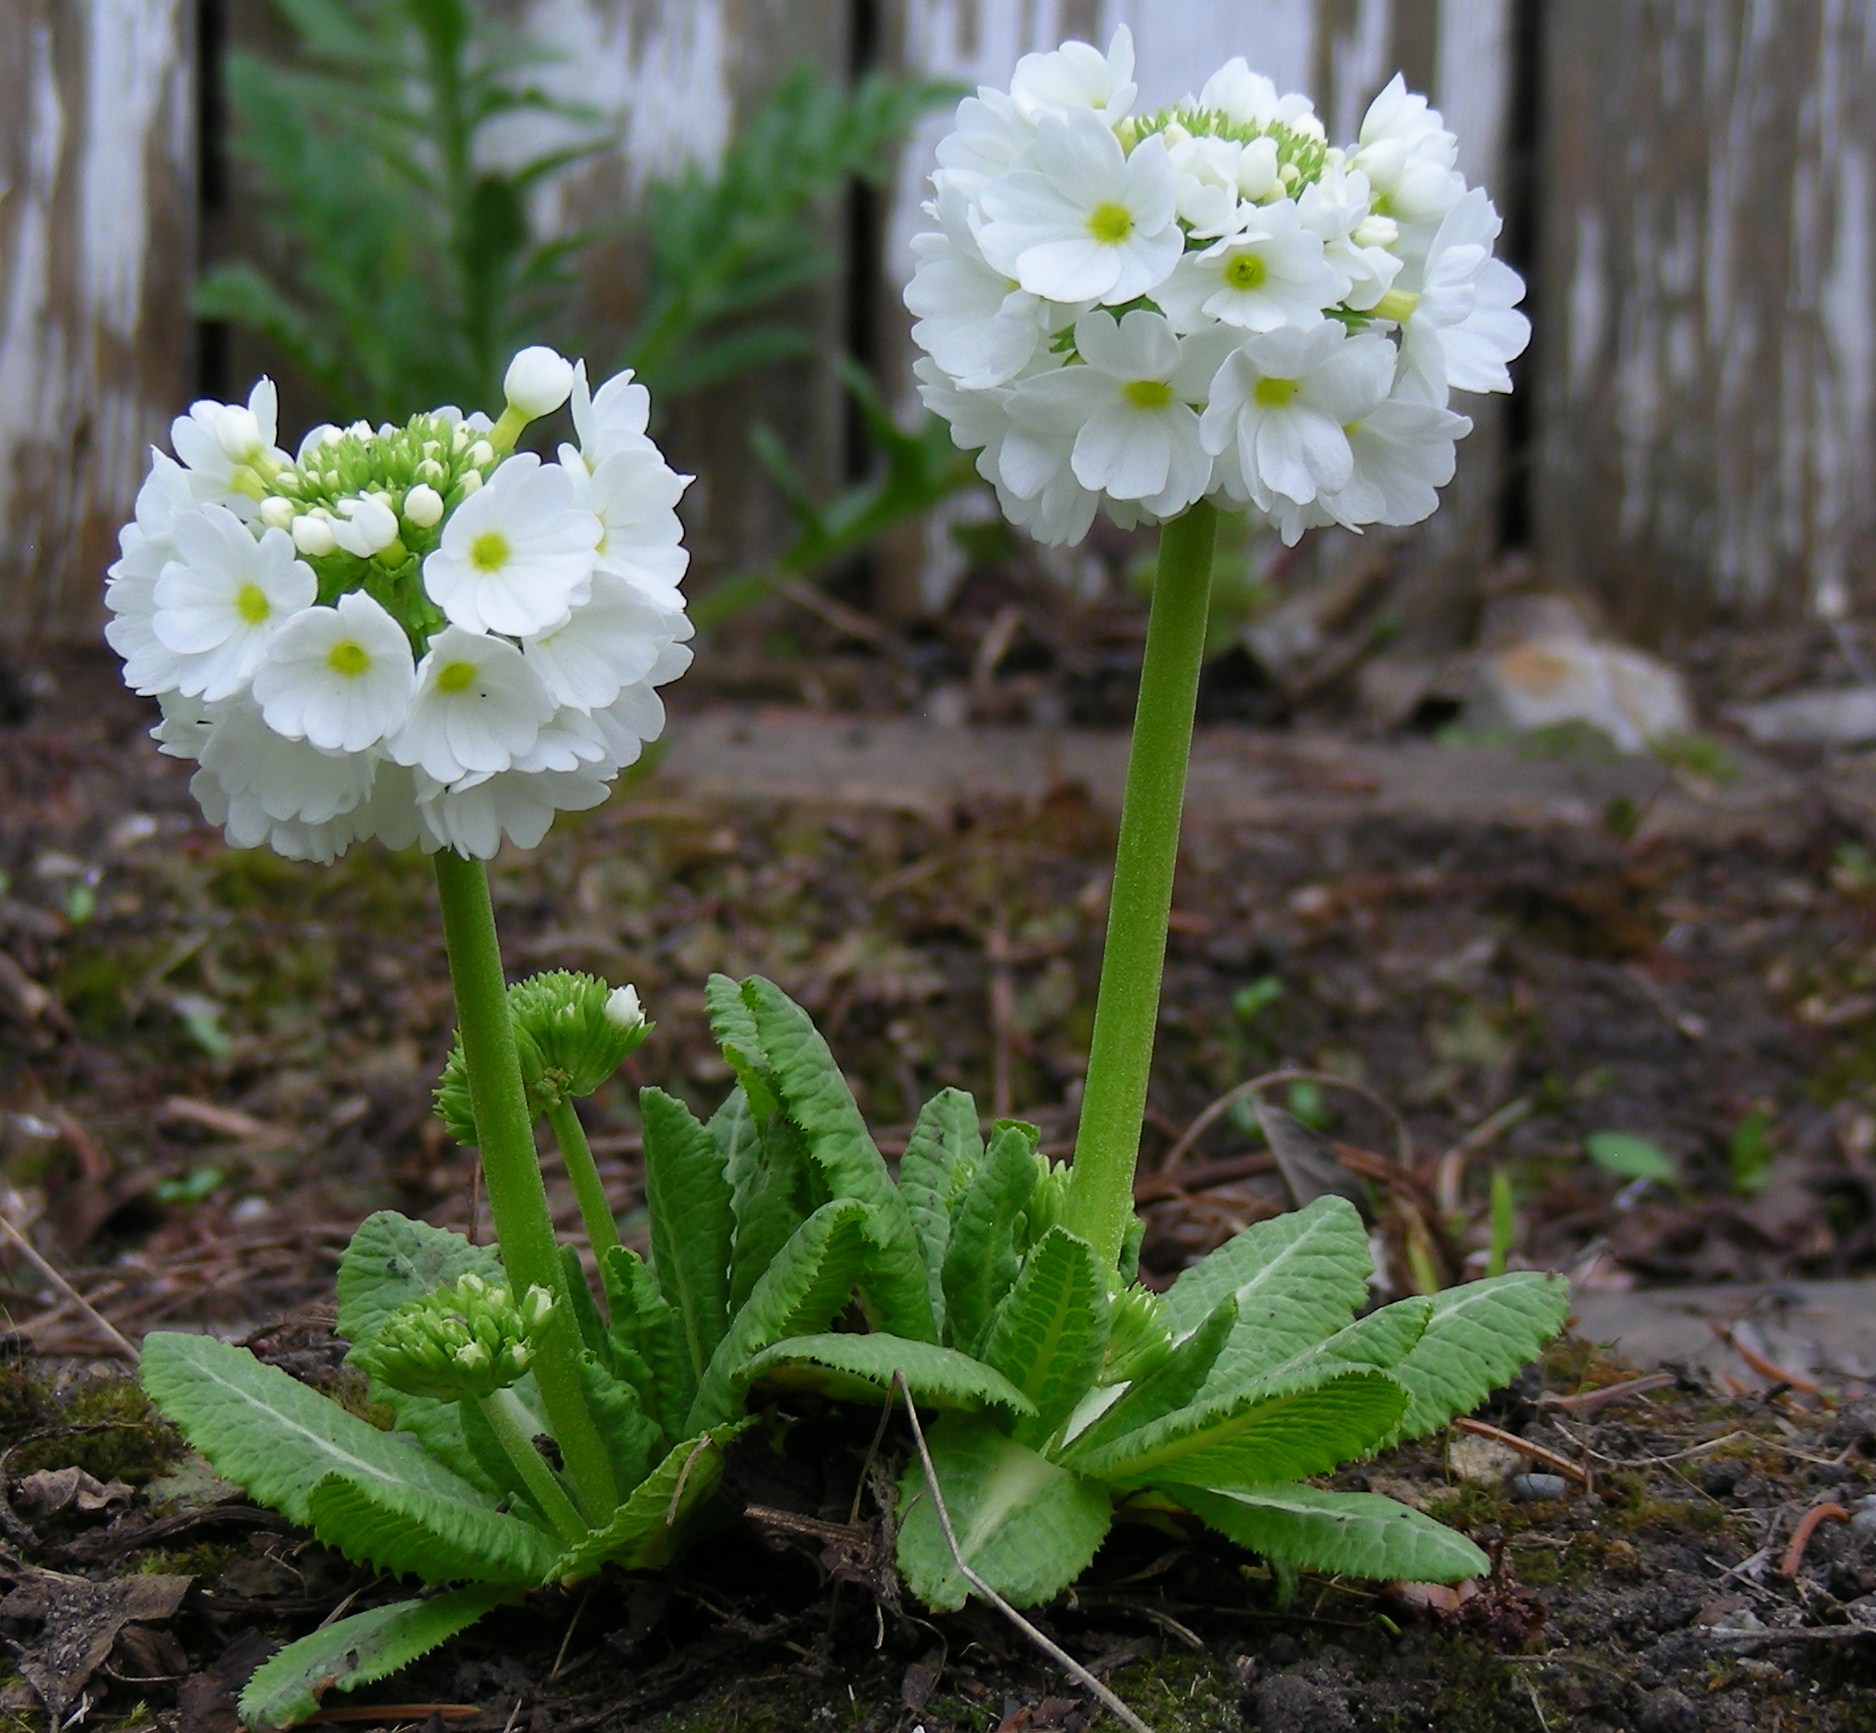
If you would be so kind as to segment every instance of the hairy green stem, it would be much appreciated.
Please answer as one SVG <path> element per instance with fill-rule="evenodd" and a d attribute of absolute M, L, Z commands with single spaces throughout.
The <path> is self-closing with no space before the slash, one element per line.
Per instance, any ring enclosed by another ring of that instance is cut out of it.
<path fill-rule="evenodd" d="M 602 1525 L 617 1507 L 619 1496 L 608 1455 L 584 1395 L 579 1362 L 581 1342 L 559 1250 L 552 1228 L 514 1036 L 485 866 L 444 849 L 434 859 L 448 957 L 488 1199 L 508 1282 L 517 1295 L 538 1284 L 555 1297 L 554 1307 L 536 1343 L 535 1378 L 580 1505 L 591 1526 Z"/>
<path fill-rule="evenodd" d="M 526 1487 L 563 1542 L 570 1546 L 581 1541 L 589 1530 L 556 1475 L 535 1445 L 532 1418 L 511 1389 L 504 1388 L 475 1399 L 503 1450 L 520 1475 Z"/>
<path fill-rule="evenodd" d="M 599 1258 L 619 1243 L 616 1221 L 602 1184 L 592 1151 L 581 1122 L 571 1102 L 563 1100 L 547 1109 L 547 1118 L 575 1192 L 582 1219 L 592 1251 Z"/>
<path fill-rule="evenodd" d="M 1123 804 L 1090 1056 L 1063 1224 L 1090 1242 L 1103 1262 L 1116 1263 L 1133 1208 L 1133 1183 L 1150 1073 L 1199 675 L 1205 647 L 1217 513 L 1202 500 L 1162 529 Z"/>

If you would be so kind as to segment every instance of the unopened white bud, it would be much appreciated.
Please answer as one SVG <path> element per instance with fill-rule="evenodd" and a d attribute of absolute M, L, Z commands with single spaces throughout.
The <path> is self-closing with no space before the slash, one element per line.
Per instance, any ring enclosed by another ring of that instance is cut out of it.
<path fill-rule="evenodd" d="M 294 519 L 291 530 L 296 549 L 306 557 L 317 558 L 334 553 L 338 545 L 329 519 L 322 515 L 305 514 Z"/>
<path fill-rule="evenodd" d="M 388 548 L 398 540 L 400 529 L 396 515 L 382 496 L 373 495 L 340 502 L 341 521 L 332 527 L 338 545 L 359 558 L 370 558 Z"/>
<path fill-rule="evenodd" d="M 634 986 L 629 984 L 614 988 L 605 1001 L 604 1012 L 608 1020 L 621 1027 L 628 1028 L 635 1027 L 644 1021 L 642 1007 Z"/>
<path fill-rule="evenodd" d="M 444 509 L 443 497 L 431 486 L 421 483 L 407 491 L 404 502 L 404 516 L 412 524 L 420 528 L 432 527 L 441 520 Z"/>
<path fill-rule="evenodd" d="M 257 419 L 252 411 L 242 406 L 219 405 L 213 418 L 213 426 L 217 441 L 225 455 L 236 463 L 251 461 L 260 453 L 263 444 Z"/>
<path fill-rule="evenodd" d="M 432 458 L 427 458 L 417 465 L 416 473 L 422 481 L 433 484 L 443 481 L 446 477 L 447 473 L 441 463 Z"/>
<path fill-rule="evenodd" d="M 493 445 L 487 439 L 478 439 L 470 448 L 468 455 L 471 463 L 479 468 L 488 465 L 493 461 L 495 454 Z"/>
<path fill-rule="evenodd" d="M 508 405 L 524 417 L 533 419 L 553 413 L 569 399 L 573 375 L 572 363 L 549 347 L 537 345 L 522 349 L 510 363 L 504 379 L 504 391 Z"/>
<path fill-rule="evenodd" d="M 261 503 L 258 514 L 263 523 L 272 528 L 288 528 L 296 516 L 293 501 L 277 496 L 270 496 Z"/>
<path fill-rule="evenodd" d="M 471 470 L 463 476 L 459 485 L 459 490 L 462 497 L 466 498 L 478 491 L 483 484 L 483 479 L 479 471 Z"/>

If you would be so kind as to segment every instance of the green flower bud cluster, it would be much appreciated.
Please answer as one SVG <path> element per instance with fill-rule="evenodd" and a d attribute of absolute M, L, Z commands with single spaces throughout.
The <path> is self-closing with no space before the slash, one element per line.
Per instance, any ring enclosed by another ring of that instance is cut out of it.
<path fill-rule="evenodd" d="M 1159 1296 L 1136 1284 L 1120 1288 L 1113 1296 L 1108 1350 L 1102 1376 L 1108 1381 L 1142 1376 L 1162 1360 L 1172 1347 Z"/>
<path fill-rule="evenodd" d="M 1193 137 L 1217 137 L 1245 145 L 1266 137 L 1275 140 L 1280 188 L 1278 196 L 1291 196 L 1321 179 L 1329 158 L 1326 138 L 1318 131 L 1293 128 L 1278 120 L 1260 124 L 1235 120 L 1219 111 L 1183 104 L 1146 114 L 1125 117 L 1115 128 L 1124 150 L 1129 152 L 1145 137 L 1167 135 L 1169 143 L 1183 134 Z"/>
<path fill-rule="evenodd" d="M 397 1309 L 358 1358 L 366 1371 L 384 1384 L 413 1395 L 445 1400 L 485 1397 L 514 1383 L 529 1369 L 533 1342 L 550 1315 L 555 1301 L 545 1287 L 532 1286 L 518 1303 L 505 1283 L 490 1282 L 472 1272 Z"/>
<path fill-rule="evenodd" d="M 595 976 L 557 969 L 530 977 L 508 988 L 508 1000 L 531 1117 L 537 1117 L 564 1102 L 591 1094 L 611 1078 L 625 1058 L 640 1045 L 650 1028 L 631 985 L 614 988 Z M 478 1141 L 461 1042 L 458 1038 L 436 1090 L 436 1112 L 459 1143 L 474 1146 Z"/>

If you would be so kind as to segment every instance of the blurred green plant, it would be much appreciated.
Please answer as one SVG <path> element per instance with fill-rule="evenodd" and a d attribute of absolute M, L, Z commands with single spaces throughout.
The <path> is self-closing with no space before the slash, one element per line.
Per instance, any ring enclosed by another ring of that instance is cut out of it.
<path fill-rule="evenodd" d="M 804 219 L 852 177 L 878 182 L 891 167 L 890 147 L 925 109 L 957 95 L 952 86 L 866 75 L 849 88 L 831 87 L 806 68 L 787 77 L 749 118 L 713 168 L 692 167 L 647 187 L 637 211 L 614 224 L 565 235 L 544 234 L 531 208 L 542 190 L 617 142 L 597 111 L 556 98 L 531 80 L 555 57 L 492 20 L 477 0 L 272 0 L 297 42 L 289 64 L 236 52 L 225 67 L 237 159 L 287 262 L 277 278 L 250 260 L 220 265 L 200 285 L 198 311 L 263 333 L 330 398 L 339 416 L 376 418 L 407 402 L 493 403 L 507 358 L 524 342 L 571 338 L 579 261 L 601 240 L 636 234 L 647 262 L 642 309 L 618 359 L 637 368 L 661 401 L 813 346 L 783 299 L 832 268 L 831 251 L 802 244 Z M 549 121 L 563 142 L 515 160 L 495 150 L 493 128 L 521 113 Z"/>

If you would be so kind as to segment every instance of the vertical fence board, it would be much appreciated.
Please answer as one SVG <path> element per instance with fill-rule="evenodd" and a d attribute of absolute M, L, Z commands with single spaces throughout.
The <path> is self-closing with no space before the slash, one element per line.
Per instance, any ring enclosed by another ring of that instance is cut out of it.
<path fill-rule="evenodd" d="M 1196 90 L 1217 66 L 1238 53 L 1282 87 L 1311 93 L 1333 141 L 1351 140 L 1368 103 L 1397 69 L 1444 110 L 1461 140 L 1461 163 L 1471 180 L 1502 196 L 1511 83 L 1510 0 L 1182 0 L 1177 7 L 1151 0 L 906 0 L 890 52 L 905 71 L 976 84 L 1006 85 L 1020 56 L 1076 35 L 1104 46 L 1116 25 L 1126 22 L 1134 34 L 1141 107 L 1159 107 Z M 949 114 L 933 116 L 911 140 L 898 168 L 885 230 L 888 334 L 880 346 L 889 381 L 911 411 L 909 318 L 895 301 L 912 271 L 911 237 L 921 229 L 936 145 L 951 123 Z M 1503 422 L 1494 405 L 1467 404 L 1480 426 L 1462 448 L 1460 474 L 1431 530 L 1418 536 L 1423 558 L 1478 558 L 1493 546 L 1502 473 Z M 939 604 L 959 573 L 946 522 L 929 524 L 917 556 L 906 550 L 888 577 L 889 603 L 903 613 Z M 1362 555 L 1345 535 L 1322 543 L 1321 564 Z"/>
<path fill-rule="evenodd" d="M 1868 97 L 1876 67 L 1876 17 L 1856 0 L 1776 6 L 1761 0 L 1552 0 L 1543 47 L 1547 138 L 1541 168 L 1541 438 L 1536 501 L 1540 551 L 1547 566 L 1597 588 L 1632 629 L 1694 623 L 1720 608 L 1749 614 L 1842 604 L 1876 577 L 1872 473 L 1876 473 L 1876 291 L 1870 251 L 1876 220 L 1876 108 Z"/>
<path fill-rule="evenodd" d="M 193 328 L 189 307 L 194 225 L 193 7 L 190 0 L 13 0 L 0 16 L 0 221 L 0 586 L 12 631 L 77 639 L 100 629 L 102 575 L 147 463 L 146 448 L 188 396 Z"/>

